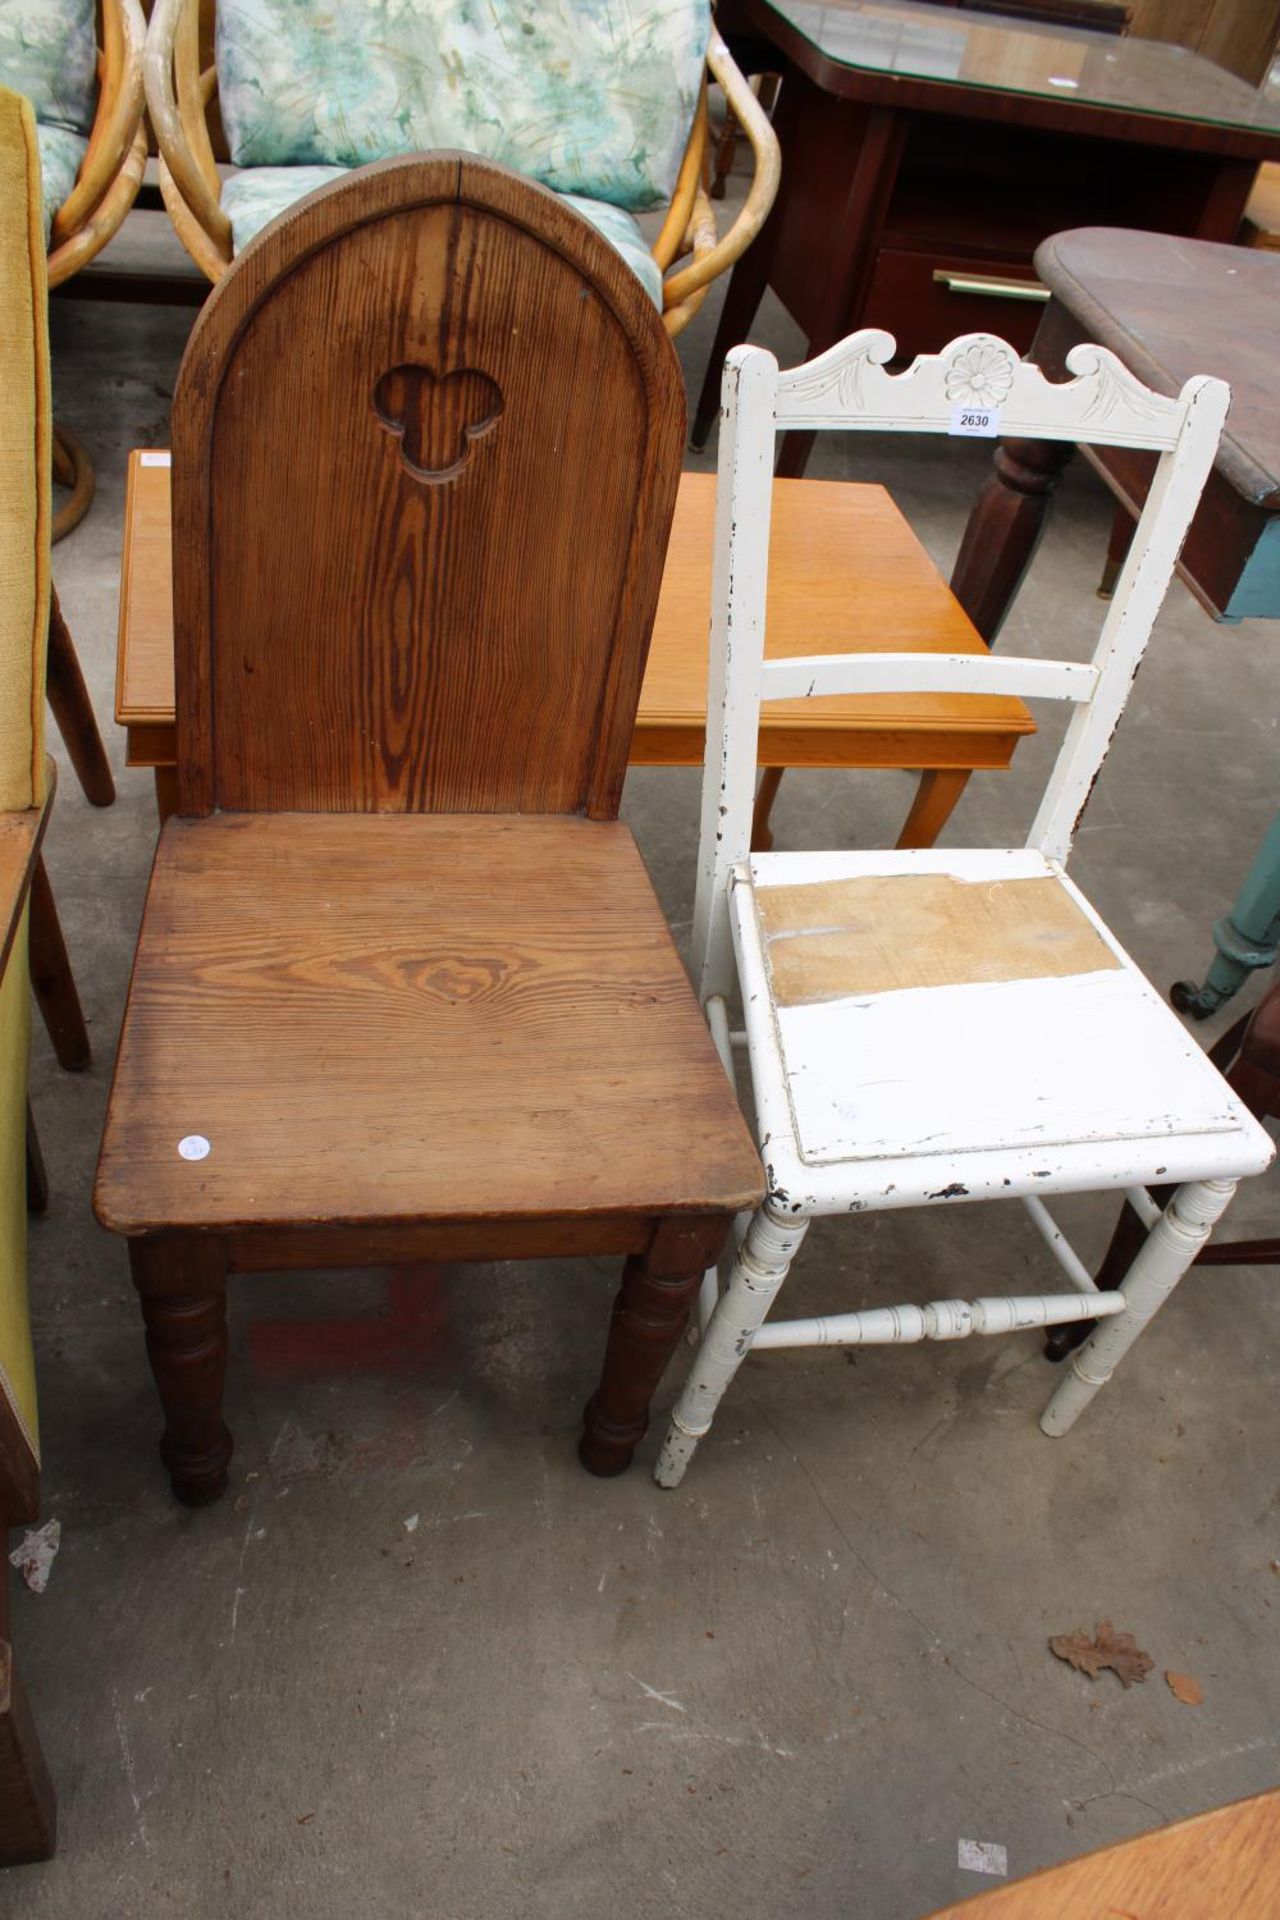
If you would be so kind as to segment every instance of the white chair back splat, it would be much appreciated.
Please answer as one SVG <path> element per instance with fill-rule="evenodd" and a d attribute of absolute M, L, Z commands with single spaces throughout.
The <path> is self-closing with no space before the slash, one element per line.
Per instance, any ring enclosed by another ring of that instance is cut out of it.
<path fill-rule="evenodd" d="M 701 1344 L 656 1470 L 660 1485 L 677 1485 L 730 1380 L 750 1346 L 897 1343 L 1096 1322 L 1041 1421 L 1046 1432 L 1065 1432 L 1186 1270 L 1241 1177 L 1269 1164 L 1271 1143 L 1064 873 L 1072 838 L 1114 734 L 1215 455 L 1231 396 L 1220 379 L 1193 378 L 1175 399 L 1148 390 L 1107 349 L 1081 344 L 1068 355 L 1069 381 L 1053 384 L 997 337 L 973 333 L 891 375 L 892 336 L 867 328 L 807 364 L 783 373 L 767 350 L 741 346 L 726 360 L 721 421 L 707 733 L 693 943 L 696 980 L 727 1071 L 732 1065 L 727 1001 L 738 986 L 769 1196 L 744 1233 L 723 1295 L 713 1273 L 703 1286 Z M 1152 449 L 1160 455 L 1154 480 L 1091 661 L 877 652 L 765 660 L 765 612 L 775 436 L 794 427 L 948 434 L 970 409 L 997 410 L 1002 435 Z M 760 705 L 767 700 L 909 691 L 1069 701 L 1073 713 L 1023 848 L 751 855 L 750 842 Z M 763 1324 L 813 1216 L 991 1197 L 1021 1198 L 1073 1292 L 904 1306 Z M 1141 1191 L 1154 1182 L 1181 1183 L 1118 1292 L 1100 1294 L 1044 1204 L 1053 1192 L 1119 1188 Z"/>

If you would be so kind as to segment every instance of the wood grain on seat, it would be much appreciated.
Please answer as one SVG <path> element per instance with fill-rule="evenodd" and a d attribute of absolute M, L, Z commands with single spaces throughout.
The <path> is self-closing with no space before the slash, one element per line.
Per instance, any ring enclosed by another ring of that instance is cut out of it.
<path fill-rule="evenodd" d="M 205 822 L 170 821 L 162 834 L 135 969 L 95 1197 L 99 1218 L 117 1232 L 467 1219 L 742 1207 L 759 1188 L 759 1166 L 630 832 L 623 825 L 543 817 L 224 815 Z M 191 1134 L 210 1140 L 207 1159 L 184 1160 L 177 1143 Z"/>

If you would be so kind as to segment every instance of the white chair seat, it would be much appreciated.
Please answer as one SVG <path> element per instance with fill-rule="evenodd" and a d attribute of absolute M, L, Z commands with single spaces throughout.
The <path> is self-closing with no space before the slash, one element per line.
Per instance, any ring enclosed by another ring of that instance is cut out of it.
<path fill-rule="evenodd" d="M 1254 1173 L 1270 1162 L 1272 1143 L 1056 863 L 1033 850 L 932 851 L 766 854 L 737 869 L 731 902 L 762 1144 L 772 1187 L 800 1214 L 871 1205 L 883 1207 Z"/>

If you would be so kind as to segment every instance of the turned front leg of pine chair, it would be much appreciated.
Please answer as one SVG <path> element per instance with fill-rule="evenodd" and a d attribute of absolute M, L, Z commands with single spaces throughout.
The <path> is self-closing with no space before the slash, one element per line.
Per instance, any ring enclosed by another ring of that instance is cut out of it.
<path fill-rule="evenodd" d="M 593 1475 L 610 1478 L 625 1471 L 647 1429 L 652 1396 L 682 1336 L 705 1271 L 716 1262 L 732 1224 L 732 1215 L 672 1217 L 660 1221 L 648 1251 L 628 1259 L 612 1314 L 600 1384 L 586 1407 L 578 1457 Z"/>
<path fill-rule="evenodd" d="M 233 1442 L 221 1416 L 227 1356 L 225 1243 L 215 1235 L 173 1235 L 138 1238 L 129 1242 L 131 1270 L 145 1324 L 148 1356 L 166 1420 L 159 1450 L 178 1500 L 193 1507 L 211 1503 L 225 1490 Z"/>

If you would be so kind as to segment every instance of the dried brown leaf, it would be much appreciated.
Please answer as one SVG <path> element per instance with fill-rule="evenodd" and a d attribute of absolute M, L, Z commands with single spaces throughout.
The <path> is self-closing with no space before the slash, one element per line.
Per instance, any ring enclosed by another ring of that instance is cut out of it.
<path fill-rule="evenodd" d="M 1167 1669 L 1164 1676 L 1172 1694 L 1180 1703 L 1192 1706 L 1203 1705 L 1204 1695 L 1201 1686 L 1192 1676 Z"/>
<path fill-rule="evenodd" d="M 1156 1665 L 1150 1656 L 1139 1648 L 1132 1634 L 1116 1631 L 1108 1620 L 1098 1622 L 1092 1638 L 1082 1629 L 1072 1633 L 1050 1637 L 1048 1645 L 1056 1656 L 1094 1679 L 1105 1667 L 1115 1672 L 1126 1689 L 1136 1682 L 1143 1682 Z"/>

